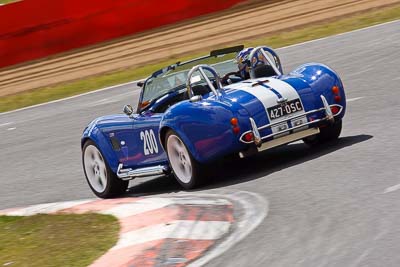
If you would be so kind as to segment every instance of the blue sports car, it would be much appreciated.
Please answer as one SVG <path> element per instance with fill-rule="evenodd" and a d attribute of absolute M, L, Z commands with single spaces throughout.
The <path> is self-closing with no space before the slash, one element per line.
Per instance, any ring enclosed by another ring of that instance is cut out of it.
<path fill-rule="evenodd" d="M 319 145 L 338 138 L 340 134 L 346 107 L 345 93 L 340 77 L 330 68 L 320 63 L 308 63 L 300 66 L 288 74 L 284 74 L 277 54 L 270 47 L 260 47 L 249 49 L 246 58 L 237 59 L 238 52 L 243 51 L 243 45 L 212 51 L 209 55 L 184 62 L 179 62 L 156 72 L 139 84 L 142 88 L 136 111 L 129 105 L 124 106 L 124 114 L 106 116 L 95 119 L 84 130 L 81 142 L 84 173 L 91 189 L 98 197 L 105 198 L 112 197 L 126 191 L 129 180 L 139 177 L 166 175 L 173 174 L 179 183 L 186 189 L 191 189 L 200 184 L 205 178 L 205 171 L 210 163 L 218 159 L 233 155 L 243 158 L 256 154 L 263 150 L 301 140 L 310 145 Z M 244 64 L 248 73 L 247 77 L 239 74 L 238 64 Z"/>

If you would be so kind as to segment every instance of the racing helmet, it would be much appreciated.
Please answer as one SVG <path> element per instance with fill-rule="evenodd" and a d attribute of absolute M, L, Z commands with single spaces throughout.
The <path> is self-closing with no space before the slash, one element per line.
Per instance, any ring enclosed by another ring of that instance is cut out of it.
<path fill-rule="evenodd" d="M 250 48 L 246 48 L 239 52 L 236 57 L 236 62 L 238 66 L 240 76 L 244 79 L 249 79 L 250 77 L 249 70 L 250 72 L 250 62 L 249 58 L 250 54 L 253 49 L 251 46 Z"/>
<path fill-rule="evenodd" d="M 250 47 L 245 49 L 244 49 L 238 53 L 236 57 L 236 61 L 238 65 L 239 71 L 240 76 L 244 79 L 249 79 L 250 77 L 250 67 L 254 68 L 259 65 L 261 64 L 265 64 L 265 59 L 262 53 L 258 52 L 256 54 L 251 60 L 253 62 L 250 62 L 250 55 L 254 48 Z"/>

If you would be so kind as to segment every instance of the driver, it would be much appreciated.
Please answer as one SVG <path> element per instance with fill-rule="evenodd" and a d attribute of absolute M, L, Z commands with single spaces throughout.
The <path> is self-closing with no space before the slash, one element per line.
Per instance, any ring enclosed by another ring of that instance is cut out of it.
<path fill-rule="evenodd" d="M 243 79 L 244 80 L 250 79 L 250 61 L 249 57 L 251 53 L 254 48 L 251 47 L 249 48 L 244 49 L 237 54 L 236 58 L 236 62 L 238 65 L 238 69 L 237 76 Z"/>
<path fill-rule="evenodd" d="M 230 79 L 229 76 L 235 76 L 239 78 L 241 80 L 245 80 L 250 79 L 250 67 L 254 67 L 260 64 L 265 64 L 264 55 L 263 57 L 262 53 L 257 53 L 255 57 L 254 56 L 251 63 L 250 60 L 250 55 L 254 48 L 250 47 L 244 49 L 238 53 L 235 59 L 236 62 L 238 66 L 238 71 L 234 72 L 231 72 L 225 75 L 222 79 L 222 83 L 225 84 L 229 84 L 233 83 L 235 79 Z"/>

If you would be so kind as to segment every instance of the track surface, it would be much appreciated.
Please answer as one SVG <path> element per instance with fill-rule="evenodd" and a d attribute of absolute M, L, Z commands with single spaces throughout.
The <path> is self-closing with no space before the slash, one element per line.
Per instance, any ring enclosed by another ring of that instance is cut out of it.
<path fill-rule="evenodd" d="M 302 142 L 274 149 L 250 160 L 228 164 L 218 172 L 218 178 L 206 188 L 201 188 L 198 192 L 219 193 L 235 190 L 245 190 L 260 194 L 267 198 L 270 204 L 268 217 L 253 233 L 219 258 L 211 262 L 208 266 L 400 266 L 400 233 L 398 229 L 400 217 L 400 182 L 399 150 L 400 94 L 398 87 L 400 80 L 400 21 L 278 50 L 287 71 L 304 62 L 316 61 L 328 64 L 342 75 L 349 101 L 342 136 L 339 142 L 328 147 L 317 149 L 308 149 Z M 99 115 L 120 112 L 124 103 L 136 103 L 138 92 L 132 84 L 117 88 L 21 111 L 0 115 L 0 209 L 38 203 L 71 200 L 93 197 L 84 179 L 81 168 L 79 139 L 82 129 L 92 119 Z M 178 192 L 180 188 L 173 180 L 172 179 L 138 180 L 132 182 L 131 195 Z"/>

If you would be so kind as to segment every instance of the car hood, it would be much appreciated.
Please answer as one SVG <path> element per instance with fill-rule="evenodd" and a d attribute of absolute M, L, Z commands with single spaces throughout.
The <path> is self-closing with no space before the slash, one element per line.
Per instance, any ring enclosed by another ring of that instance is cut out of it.
<path fill-rule="evenodd" d="M 113 114 L 115 115 L 110 115 L 104 116 L 97 118 L 90 123 L 87 128 L 91 128 L 96 127 L 104 131 L 105 130 L 109 128 L 115 129 L 115 127 L 120 126 L 127 126 L 132 125 L 132 119 L 127 116 L 128 115 L 122 114 Z"/>

